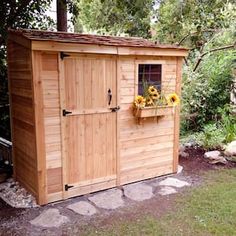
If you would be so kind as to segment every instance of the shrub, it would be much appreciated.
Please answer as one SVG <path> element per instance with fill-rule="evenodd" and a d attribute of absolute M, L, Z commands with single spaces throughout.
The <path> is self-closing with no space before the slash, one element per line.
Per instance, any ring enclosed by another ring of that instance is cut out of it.
<path fill-rule="evenodd" d="M 185 68 L 183 76 L 182 97 L 182 104 L 181 113 L 182 117 L 181 128 L 181 135 L 189 131 L 201 131 L 205 125 L 216 120 L 219 108 L 223 108 L 225 104 L 230 104 L 230 92 L 232 84 L 233 78 L 232 74 L 233 62 L 233 58 L 236 56 L 230 51 L 225 52 L 218 52 L 207 57 L 206 57 L 198 71 L 199 72 L 193 72 Z"/>
<path fill-rule="evenodd" d="M 221 108 L 218 109 L 219 113 L 221 117 L 220 124 L 222 131 L 223 129 L 224 138 L 224 142 L 227 143 L 231 142 L 236 139 L 236 116 L 232 114 L 232 110 L 230 106 L 229 105 L 225 105 L 223 109 Z"/>
<path fill-rule="evenodd" d="M 218 127 L 216 123 L 212 123 L 214 124 L 208 124 L 204 126 L 203 131 L 196 134 L 196 143 L 200 146 L 206 149 L 223 149 L 224 142 L 224 138 L 225 139 L 223 130 Z"/>

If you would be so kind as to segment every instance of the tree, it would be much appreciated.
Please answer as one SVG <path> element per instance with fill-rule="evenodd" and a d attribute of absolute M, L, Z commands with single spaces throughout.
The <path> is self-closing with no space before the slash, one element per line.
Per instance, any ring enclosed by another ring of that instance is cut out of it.
<path fill-rule="evenodd" d="M 62 31 L 67 32 L 67 1 L 65 0 L 57 0 L 57 29 L 58 31 Z"/>
<path fill-rule="evenodd" d="M 161 42 L 170 43 L 174 43 L 178 45 L 183 45 L 191 48 L 189 60 L 195 60 L 188 63 L 193 63 L 193 71 L 197 70 L 199 65 L 207 54 L 222 50 L 233 49 L 235 46 L 235 37 L 231 36 L 231 41 L 226 44 L 222 43 L 215 45 L 211 43 L 211 49 L 208 45 L 219 35 L 223 32 L 235 30 L 235 26 L 233 30 L 232 28 L 236 15 L 236 8 L 233 0 L 187 0 L 183 1 L 175 0 L 165 0 L 160 3 L 160 7 L 157 14 L 157 21 L 154 27 L 157 33 L 156 38 Z"/>
<path fill-rule="evenodd" d="M 48 9 L 50 5 L 52 0 L 20 0 L 22 1 L 15 0 L 11 1 L 7 0 L 2 0 L 0 4 L 0 136 L 10 139 L 10 126 L 9 117 L 8 98 L 7 77 L 6 52 L 6 48 L 7 32 L 8 28 L 15 28 L 13 29 L 21 28 L 25 28 L 48 29 L 54 26 L 51 18 L 45 15 L 46 10 Z"/>
<path fill-rule="evenodd" d="M 235 46 L 235 19 L 236 9 L 234 1 L 228 0 L 172 0 L 166 0 L 161 2 L 157 14 L 157 22 L 153 26 L 156 30 L 156 39 L 162 42 L 186 46 L 190 48 L 190 52 L 186 62 L 184 69 L 182 91 L 182 115 L 186 118 L 182 120 L 182 127 L 184 131 L 195 131 L 200 129 L 210 122 L 214 122 L 216 118 L 219 109 L 230 103 L 230 91 L 232 84 L 232 74 L 233 60 L 235 56 L 234 50 Z"/>
<path fill-rule="evenodd" d="M 112 35 L 119 35 L 126 34 L 130 36 L 137 36 L 146 38 L 150 38 L 150 23 L 152 8 L 154 4 L 154 0 L 81 0 L 76 2 L 79 10 L 79 14 L 76 20 L 75 29 L 78 32 L 95 32 L 101 34 L 108 33 Z"/>

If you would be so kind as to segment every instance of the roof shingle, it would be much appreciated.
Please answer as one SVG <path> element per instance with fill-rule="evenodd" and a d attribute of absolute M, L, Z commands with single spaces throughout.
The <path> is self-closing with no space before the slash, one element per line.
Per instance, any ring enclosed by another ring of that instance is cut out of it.
<path fill-rule="evenodd" d="M 44 41 L 50 41 L 63 42 L 72 43 L 87 44 L 91 44 L 111 46 L 136 47 L 154 48 L 179 49 L 183 49 L 187 50 L 186 48 L 180 47 L 176 45 L 158 44 L 149 40 L 141 38 L 129 37 L 107 36 L 96 35 L 88 34 L 82 34 L 62 32 L 43 31 L 35 30 L 25 30 L 27 29 L 14 30 L 10 29 L 9 32 L 16 34 L 21 35 L 26 38 L 31 40 Z"/>

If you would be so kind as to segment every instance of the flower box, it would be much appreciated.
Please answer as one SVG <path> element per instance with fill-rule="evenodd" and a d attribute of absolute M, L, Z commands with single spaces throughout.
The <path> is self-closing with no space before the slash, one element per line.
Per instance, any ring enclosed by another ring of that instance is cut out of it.
<path fill-rule="evenodd" d="M 158 117 L 168 115 L 174 114 L 175 110 L 175 106 L 159 106 L 155 107 L 147 107 L 139 109 L 135 108 L 134 109 L 134 115 L 137 119 L 138 117 L 138 123 L 140 124 L 142 119 L 144 118 L 153 117 Z"/>

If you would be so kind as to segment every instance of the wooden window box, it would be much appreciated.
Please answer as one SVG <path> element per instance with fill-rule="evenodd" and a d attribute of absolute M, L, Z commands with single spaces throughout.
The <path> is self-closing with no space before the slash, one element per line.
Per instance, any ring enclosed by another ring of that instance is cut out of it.
<path fill-rule="evenodd" d="M 167 115 L 173 115 L 175 111 L 175 107 L 173 106 L 159 106 L 157 107 L 147 107 L 139 109 L 135 108 L 134 109 L 134 115 L 137 119 L 139 124 L 141 124 L 144 119 L 150 117 L 159 117 Z"/>

